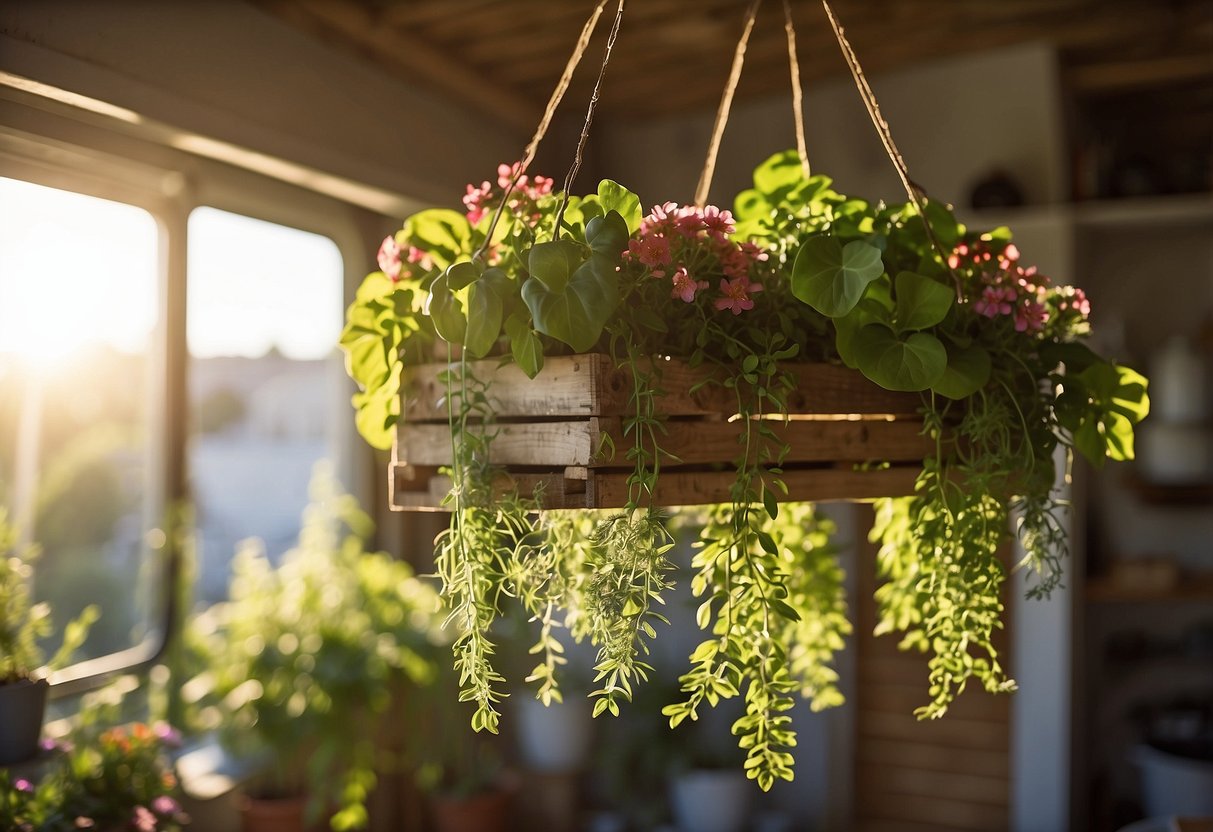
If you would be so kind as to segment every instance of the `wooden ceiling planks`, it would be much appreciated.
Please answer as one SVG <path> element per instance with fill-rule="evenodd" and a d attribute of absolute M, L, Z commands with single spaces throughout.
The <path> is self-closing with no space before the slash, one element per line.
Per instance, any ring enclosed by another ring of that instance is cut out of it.
<path fill-rule="evenodd" d="M 1107 94 L 1213 81 L 1213 0 L 835 0 L 835 6 L 868 73 L 878 74 L 927 59 L 1035 41 L 1054 42 L 1061 53 L 1063 74 L 1076 94 Z M 288 21 L 357 50 L 391 71 L 450 95 L 520 128 L 533 124 L 560 72 L 594 0 L 251 0 Z M 674 111 L 711 111 L 717 103 L 747 0 L 630 0 L 604 93 L 603 109 L 614 117 L 640 119 Z M 747 96 L 786 90 L 788 79 L 780 3 L 765 3 L 752 38 L 743 83 Z M 805 84 L 847 72 L 817 0 L 792 0 Z M 610 4 L 587 55 L 586 65 L 596 65 L 614 3 Z M 586 92 L 596 73 L 583 70 L 574 81 L 573 93 Z"/>

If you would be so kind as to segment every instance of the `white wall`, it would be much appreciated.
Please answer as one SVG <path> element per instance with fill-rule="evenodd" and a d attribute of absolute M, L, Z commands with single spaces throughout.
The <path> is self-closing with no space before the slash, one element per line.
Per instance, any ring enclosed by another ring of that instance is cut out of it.
<path fill-rule="evenodd" d="M 998 51 L 925 62 L 910 69 L 869 79 L 913 179 L 933 195 L 953 203 L 963 204 L 974 182 L 995 168 L 1006 168 L 1022 185 L 1029 203 L 1057 202 L 1065 196 L 1065 148 L 1060 111 L 1060 87 L 1054 51 L 1044 45 L 1026 45 Z M 856 196 L 904 201 L 905 195 L 849 76 L 808 87 L 804 95 L 808 153 L 814 170 L 832 176 L 838 189 Z M 668 199 L 690 201 L 702 166 L 713 115 L 672 117 L 643 124 L 602 124 L 595 143 L 599 171 L 640 191 L 644 205 Z M 722 144 L 711 196 L 716 203 L 730 205 L 734 194 L 751 185 L 750 172 L 772 153 L 796 146 L 789 94 L 752 101 L 737 98 Z"/>

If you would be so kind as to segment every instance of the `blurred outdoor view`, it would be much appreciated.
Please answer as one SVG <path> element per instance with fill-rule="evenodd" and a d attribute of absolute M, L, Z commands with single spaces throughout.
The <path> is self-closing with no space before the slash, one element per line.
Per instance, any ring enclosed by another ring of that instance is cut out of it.
<path fill-rule="evenodd" d="M 0 501 L 43 553 L 35 568 L 35 597 L 53 603 L 55 624 L 63 624 L 91 602 L 103 610 L 79 658 L 97 657 L 136 645 L 155 629 L 167 588 L 156 558 L 167 508 L 160 494 L 157 436 L 166 417 L 164 392 L 158 380 L 166 341 L 184 334 L 161 331 L 161 237 L 155 218 L 139 208 L 0 177 Z M 298 530 L 311 469 L 318 460 L 331 456 L 341 371 L 335 348 L 342 317 L 342 261 L 335 245 L 328 238 L 209 208 L 198 208 L 190 215 L 188 256 L 189 442 L 185 452 L 196 529 L 197 601 L 209 603 L 225 597 L 229 564 L 239 539 L 261 536 L 274 557 L 289 547 Z"/>

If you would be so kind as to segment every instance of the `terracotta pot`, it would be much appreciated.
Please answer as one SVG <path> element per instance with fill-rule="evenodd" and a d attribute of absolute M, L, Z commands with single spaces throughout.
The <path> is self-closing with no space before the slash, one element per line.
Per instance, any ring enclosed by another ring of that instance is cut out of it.
<path fill-rule="evenodd" d="M 303 796 L 276 798 L 256 798 L 245 795 L 240 801 L 240 809 L 243 832 L 305 832 L 306 828 L 304 822 L 307 798 Z"/>
<path fill-rule="evenodd" d="M 33 758 L 38 752 L 38 743 L 42 729 L 49 685 L 45 679 L 33 680 L 22 680 L 0 686 L 0 766 L 6 766 Z"/>
<path fill-rule="evenodd" d="M 436 832 L 505 832 L 509 827 L 509 795 L 503 791 L 492 791 L 482 793 L 469 798 L 459 798 L 436 796 L 431 798 L 430 806 Z"/>

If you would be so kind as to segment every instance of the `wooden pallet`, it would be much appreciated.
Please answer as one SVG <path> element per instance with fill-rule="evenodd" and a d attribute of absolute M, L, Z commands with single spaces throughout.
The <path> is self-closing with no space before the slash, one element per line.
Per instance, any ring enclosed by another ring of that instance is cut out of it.
<path fill-rule="evenodd" d="M 472 363 L 474 376 L 490 381 L 489 394 L 497 418 L 491 460 L 505 469 L 499 487 L 527 494 L 542 484 L 544 508 L 620 508 L 628 501 L 627 479 L 632 466 L 625 457 L 630 441 L 623 428 L 631 408 L 631 371 L 617 367 L 603 354 L 551 357 L 536 380 L 529 379 L 515 366 L 491 360 Z M 788 485 L 787 501 L 854 500 L 911 493 L 923 457 L 935 449 L 923 434 L 918 395 L 886 391 L 845 367 L 823 364 L 791 364 L 797 387 L 788 398 L 790 420 L 771 420 L 770 425 L 791 448 L 779 477 Z M 659 406 L 668 432 L 660 439 L 664 452 L 656 500 L 666 506 L 727 502 L 739 450 L 735 392 L 716 384 L 701 385 L 712 370 L 669 359 L 660 363 Z M 413 367 L 404 378 L 402 412 L 388 478 L 393 510 L 441 510 L 451 482 L 438 471 L 452 461 L 443 363 Z"/>

